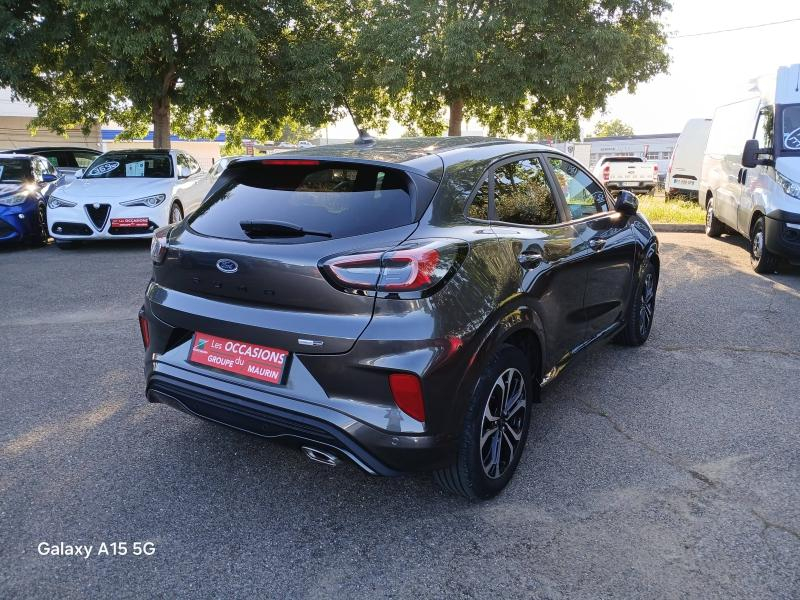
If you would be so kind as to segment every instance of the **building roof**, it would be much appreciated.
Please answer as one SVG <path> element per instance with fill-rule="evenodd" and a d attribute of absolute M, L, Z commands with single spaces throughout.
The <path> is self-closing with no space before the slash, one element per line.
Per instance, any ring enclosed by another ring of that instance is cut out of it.
<path fill-rule="evenodd" d="M 679 137 L 680 133 L 662 133 L 660 134 L 639 135 L 627 136 L 616 136 L 594 137 L 586 137 L 583 142 L 619 141 L 634 141 L 646 139 L 660 139 L 675 138 Z"/>

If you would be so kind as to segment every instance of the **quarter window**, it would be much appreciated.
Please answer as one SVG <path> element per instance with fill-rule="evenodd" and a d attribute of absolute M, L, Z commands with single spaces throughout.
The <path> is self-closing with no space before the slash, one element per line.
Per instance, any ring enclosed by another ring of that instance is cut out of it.
<path fill-rule="evenodd" d="M 553 170 L 556 181 L 561 189 L 573 220 L 608 210 L 608 202 L 605 192 L 601 186 L 575 164 L 559 158 L 549 157 L 548 159 Z"/>
<path fill-rule="evenodd" d="M 488 210 L 489 200 L 488 181 L 484 180 L 473 200 L 469 206 L 468 215 L 471 218 L 483 220 L 489 220 Z"/>
<path fill-rule="evenodd" d="M 540 161 L 534 157 L 502 165 L 494 170 L 494 202 L 495 218 L 499 221 L 524 225 L 551 225 L 559 222 L 557 206 Z"/>

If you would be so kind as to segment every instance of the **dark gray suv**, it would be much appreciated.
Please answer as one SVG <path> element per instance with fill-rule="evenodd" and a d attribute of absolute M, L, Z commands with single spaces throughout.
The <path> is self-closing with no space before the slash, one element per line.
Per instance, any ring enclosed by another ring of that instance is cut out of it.
<path fill-rule="evenodd" d="M 146 354 L 147 398 L 236 429 L 297 443 L 311 460 L 333 465 L 347 458 L 369 473 L 388 475 L 421 470 L 432 471 L 443 488 L 475 499 L 498 494 L 514 473 L 526 441 L 532 409 L 542 386 L 553 380 L 575 356 L 595 342 L 610 338 L 629 345 L 641 345 L 650 334 L 659 270 L 657 240 L 631 193 L 624 192 L 615 200 L 579 163 L 549 147 L 483 138 L 426 138 L 329 147 L 231 161 L 197 212 L 179 224 L 157 231 L 152 243 L 153 276 L 139 317 Z"/>

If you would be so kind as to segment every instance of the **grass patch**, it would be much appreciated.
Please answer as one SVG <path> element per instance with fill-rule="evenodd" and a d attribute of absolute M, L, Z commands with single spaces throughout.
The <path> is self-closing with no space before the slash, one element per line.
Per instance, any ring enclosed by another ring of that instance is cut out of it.
<path fill-rule="evenodd" d="M 639 199 L 639 209 L 651 223 L 682 224 L 705 224 L 705 214 L 696 201 L 676 200 L 666 201 L 663 196 L 659 197 L 641 195 Z"/>

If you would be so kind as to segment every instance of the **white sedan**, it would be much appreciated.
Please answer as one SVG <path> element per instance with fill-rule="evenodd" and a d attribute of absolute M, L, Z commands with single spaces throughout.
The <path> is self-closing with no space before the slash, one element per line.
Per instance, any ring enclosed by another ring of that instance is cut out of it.
<path fill-rule="evenodd" d="M 151 237 L 156 228 L 180 221 L 199 206 L 213 182 L 192 156 L 179 150 L 122 150 L 108 152 L 100 156 L 84 170 L 78 172 L 73 182 L 61 188 L 48 199 L 47 224 L 51 235 L 59 245 L 66 246 L 76 241 L 85 240 Z"/>

